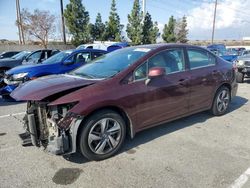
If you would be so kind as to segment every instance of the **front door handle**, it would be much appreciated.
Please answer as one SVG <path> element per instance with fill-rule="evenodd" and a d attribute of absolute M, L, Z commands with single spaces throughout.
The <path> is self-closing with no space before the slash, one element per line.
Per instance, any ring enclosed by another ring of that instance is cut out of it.
<path fill-rule="evenodd" d="M 187 83 L 188 79 L 183 78 L 178 81 L 179 85 L 183 86 L 187 86 Z"/>

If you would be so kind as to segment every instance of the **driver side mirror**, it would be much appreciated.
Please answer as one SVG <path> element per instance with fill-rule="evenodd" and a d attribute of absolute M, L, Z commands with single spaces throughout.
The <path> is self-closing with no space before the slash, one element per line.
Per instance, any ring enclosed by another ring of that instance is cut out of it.
<path fill-rule="evenodd" d="M 70 65 L 75 63 L 70 59 L 68 59 L 64 61 L 63 64 L 66 65 Z"/>
<path fill-rule="evenodd" d="M 166 73 L 166 72 L 165 68 L 161 67 L 154 67 L 150 69 L 148 74 L 148 78 L 145 82 L 145 83 L 147 86 L 152 79 L 164 76 Z"/>

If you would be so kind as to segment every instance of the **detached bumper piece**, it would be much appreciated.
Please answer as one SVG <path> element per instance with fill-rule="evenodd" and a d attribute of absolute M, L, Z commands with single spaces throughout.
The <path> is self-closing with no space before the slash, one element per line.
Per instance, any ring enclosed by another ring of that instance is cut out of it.
<path fill-rule="evenodd" d="M 58 137 L 54 137 L 54 139 L 52 140 L 49 139 L 49 143 L 47 147 L 47 151 L 51 153 L 56 155 L 65 154 L 69 149 L 69 141 L 68 136 L 67 136 L 63 134 L 64 135 L 62 135 Z"/>

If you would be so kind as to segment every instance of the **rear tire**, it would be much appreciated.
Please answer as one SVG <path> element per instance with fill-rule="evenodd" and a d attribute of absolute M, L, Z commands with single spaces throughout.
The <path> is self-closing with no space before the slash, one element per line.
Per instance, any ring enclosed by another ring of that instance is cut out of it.
<path fill-rule="evenodd" d="M 224 115 L 228 109 L 231 98 L 230 91 L 228 87 L 222 86 L 223 87 L 219 88 L 215 95 L 213 102 L 213 104 L 211 110 L 210 110 L 213 115 L 218 116 Z"/>
<path fill-rule="evenodd" d="M 237 72 L 236 77 L 236 81 L 239 83 L 243 83 L 244 81 L 244 74 L 240 72 Z"/>
<path fill-rule="evenodd" d="M 80 133 L 79 146 L 80 151 L 84 157 L 88 159 L 97 161 L 106 159 L 116 154 L 123 144 L 125 139 L 126 133 L 126 126 L 125 122 L 121 116 L 115 112 L 111 110 L 102 110 L 90 116 L 84 124 L 82 129 Z"/>

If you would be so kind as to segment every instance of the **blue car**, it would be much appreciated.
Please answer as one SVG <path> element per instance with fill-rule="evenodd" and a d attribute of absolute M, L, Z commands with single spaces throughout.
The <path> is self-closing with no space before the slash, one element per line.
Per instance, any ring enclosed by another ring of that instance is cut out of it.
<path fill-rule="evenodd" d="M 238 56 L 237 54 L 234 54 L 227 50 L 225 45 L 223 44 L 212 44 L 214 45 L 210 45 L 206 47 L 215 54 L 219 56 L 223 59 L 227 61 L 232 62 L 236 60 Z"/>
<path fill-rule="evenodd" d="M 40 64 L 32 65 L 27 65 L 19 66 L 9 70 L 9 71 L 5 72 L 4 79 L 5 86 L 0 89 L 0 94 L 4 98 L 9 98 L 10 93 L 20 84 L 27 81 L 35 79 L 39 77 L 44 76 L 55 74 L 61 74 L 72 71 L 72 70 L 77 68 L 100 56 L 107 53 L 107 52 L 103 50 L 87 49 L 78 49 L 76 50 L 69 50 L 60 52 L 44 61 Z"/>
<path fill-rule="evenodd" d="M 120 49 L 127 47 L 129 47 L 129 44 L 126 42 L 119 42 L 121 43 L 116 43 L 112 45 L 107 48 L 107 51 L 110 52 Z"/>

